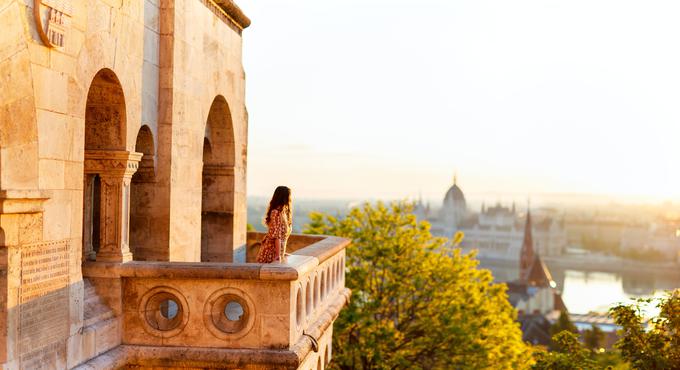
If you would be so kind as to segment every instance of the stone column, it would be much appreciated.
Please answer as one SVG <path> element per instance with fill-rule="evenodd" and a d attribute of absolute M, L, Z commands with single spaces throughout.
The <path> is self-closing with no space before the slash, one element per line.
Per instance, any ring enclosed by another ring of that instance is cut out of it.
<path fill-rule="evenodd" d="M 96 255 L 96 261 L 117 262 L 125 262 L 133 260 L 129 248 L 129 223 L 130 201 L 130 184 L 131 178 L 138 168 L 138 164 L 142 157 L 141 153 L 122 151 L 89 151 L 85 152 L 85 174 L 99 174 L 101 182 L 100 209 L 100 248 Z"/>

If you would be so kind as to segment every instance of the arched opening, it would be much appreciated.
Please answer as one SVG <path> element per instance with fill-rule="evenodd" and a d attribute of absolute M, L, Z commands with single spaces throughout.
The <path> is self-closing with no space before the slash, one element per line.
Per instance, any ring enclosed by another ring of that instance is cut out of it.
<path fill-rule="evenodd" d="M 132 176 L 130 188 L 130 248 L 135 260 L 161 260 L 162 257 L 154 247 L 155 238 L 153 233 L 154 213 L 155 183 L 154 155 L 155 149 L 153 135 L 150 128 L 145 125 L 140 128 L 136 140 L 135 151 L 143 154 L 137 172 Z"/>
<path fill-rule="evenodd" d="M 102 69 L 94 77 L 88 91 L 85 116 L 85 148 L 83 207 L 83 260 L 123 261 L 131 259 L 128 244 L 129 202 L 129 189 L 130 179 L 142 154 L 126 152 L 126 110 L 124 94 L 120 83 L 114 72 L 108 69 Z"/>
<path fill-rule="evenodd" d="M 326 298 L 327 294 L 327 288 L 326 283 L 327 285 L 327 279 L 326 272 L 324 269 L 321 273 L 321 298 L 324 299 Z"/>
<path fill-rule="evenodd" d="M 302 286 L 298 286 L 296 297 L 296 324 L 297 326 L 301 326 L 304 318 L 304 307 L 303 298 L 302 293 L 303 295 L 303 290 Z"/>
<path fill-rule="evenodd" d="M 314 309 L 317 309 L 320 302 L 320 285 L 321 275 L 317 274 L 314 280 L 314 296 L 313 303 Z"/>
<path fill-rule="evenodd" d="M 312 305 L 313 297 L 313 286 L 311 280 L 311 276 L 307 281 L 305 290 L 306 292 L 306 305 L 305 305 L 307 318 L 309 318 L 313 311 Z"/>
<path fill-rule="evenodd" d="M 126 118 L 124 94 L 120 83 L 114 72 L 108 69 L 102 69 L 94 77 L 88 92 L 86 105 L 85 126 L 85 150 L 124 150 L 126 137 Z"/>
<path fill-rule="evenodd" d="M 234 175 L 235 153 L 233 125 L 229 108 L 227 102 L 221 95 L 214 99 L 208 114 L 203 147 L 202 190 L 201 223 L 201 261 L 214 261 L 231 262 L 233 258 L 233 224 L 234 202 Z"/>

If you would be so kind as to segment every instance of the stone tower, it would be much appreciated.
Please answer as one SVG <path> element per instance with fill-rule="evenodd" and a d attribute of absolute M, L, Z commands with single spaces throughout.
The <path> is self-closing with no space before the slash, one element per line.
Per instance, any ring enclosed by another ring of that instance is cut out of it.
<path fill-rule="evenodd" d="M 523 241 L 520 254 L 520 266 L 519 273 L 520 281 L 526 282 L 528 281 L 532 266 L 534 264 L 535 256 L 533 245 L 531 215 L 528 209 L 525 223 L 525 227 Z"/>
<path fill-rule="evenodd" d="M 291 236 L 288 262 L 270 266 L 250 262 L 262 235 L 246 232 L 246 180 L 248 119 L 245 104 L 245 75 L 242 60 L 242 34 L 251 22 L 232 0 L 1 0 L 0 5 L 0 231 L 0 365 L 5 369 L 233 368 L 252 369 L 322 368 L 331 358 L 332 323 L 350 296 L 344 285 L 344 239 L 320 236 Z"/>

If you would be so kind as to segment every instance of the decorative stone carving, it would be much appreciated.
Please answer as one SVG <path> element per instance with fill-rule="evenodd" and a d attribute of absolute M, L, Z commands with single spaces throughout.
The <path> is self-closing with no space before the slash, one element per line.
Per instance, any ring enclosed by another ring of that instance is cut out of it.
<path fill-rule="evenodd" d="M 238 339 L 248 334 L 253 327 L 255 319 L 255 307 L 252 301 L 244 291 L 230 287 L 221 289 L 212 293 L 206 302 L 204 307 L 203 318 L 204 324 L 215 337 L 221 339 Z"/>
<path fill-rule="evenodd" d="M 183 331 L 189 320 L 189 305 L 182 293 L 175 289 L 167 286 L 158 286 L 146 292 L 140 301 L 138 313 L 142 318 L 143 327 L 147 333 L 156 337 L 169 338 L 175 336 Z"/>
<path fill-rule="evenodd" d="M 67 0 L 34 0 L 34 16 L 38 33 L 41 39 L 46 46 L 59 49 L 64 49 L 65 41 L 70 25 L 70 19 L 73 12 L 71 1 Z M 47 14 L 46 21 L 42 19 L 45 10 Z"/>

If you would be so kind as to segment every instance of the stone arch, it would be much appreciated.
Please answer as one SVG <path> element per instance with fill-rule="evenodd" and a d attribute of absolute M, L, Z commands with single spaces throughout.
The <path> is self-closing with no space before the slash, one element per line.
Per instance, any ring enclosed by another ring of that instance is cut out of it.
<path fill-rule="evenodd" d="M 313 311 L 312 303 L 313 301 L 313 285 L 312 278 L 311 276 L 307 279 L 305 291 L 306 292 L 305 297 L 305 309 L 306 317 L 309 319 Z"/>
<path fill-rule="evenodd" d="M 163 253 L 154 246 L 157 239 L 153 233 L 156 215 L 155 204 L 156 191 L 155 162 L 155 147 L 153 134 L 149 126 L 143 125 L 137 134 L 135 151 L 143 154 L 137 171 L 132 177 L 130 187 L 130 249 L 135 260 L 163 260 Z"/>
<path fill-rule="evenodd" d="M 217 95 L 210 106 L 205 129 L 203 150 L 202 185 L 201 225 L 201 261 L 218 261 L 229 262 L 233 260 L 234 237 L 234 211 L 235 177 L 234 173 L 235 157 L 234 130 L 230 109 L 225 98 Z"/>
<path fill-rule="evenodd" d="M 313 305 L 314 309 L 317 309 L 319 304 L 321 300 L 320 294 L 321 278 L 321 274 L 316 274 L 314 280 L 314 290 Z"/>
<path fill-rule="evenodd" d="M 127 130 L 125 97 L 119 79 L 112 70 L 104 68 L 96 73 L 89 87 L 85 108 L 85 139 L 83 207 L 83 260 L 92 259 L 121 262 L 132 259 L 128 244 L 129 226 L 129 217 L 130 181 L 137 168 L 141 154 L 126 151 L 127 137 Z"/>
<path fill-rule="evenodd" d="M 118 78 L 112 70 L 105 68 L 97 72 L 90 85 L 87 95 L 85 121 L 85 150 L 125 150 L 127 133 L 126 112 L 125 99 L 122 87 Z"/>

